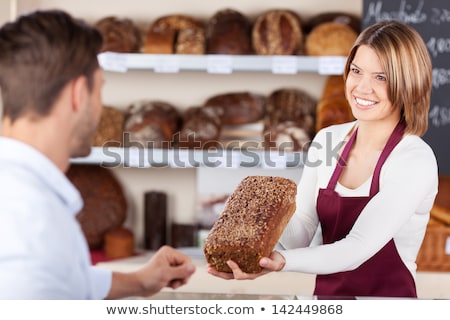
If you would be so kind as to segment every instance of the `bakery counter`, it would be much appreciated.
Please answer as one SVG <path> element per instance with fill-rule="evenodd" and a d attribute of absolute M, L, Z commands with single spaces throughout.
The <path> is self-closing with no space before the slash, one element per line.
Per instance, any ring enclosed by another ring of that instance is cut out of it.
<path fill-rule="evenodd" d="M 192 257 L 197 269 L 188 284 L 175 290 L 165 288 L 158 294 L 150 298 L 155 299 L 233 299 L 277 299 L 312 298 L 315 278 L 312 274 L 284 272 L 271 273 L 254 280 L 246 280 L 242 281 L 221 279 L 208 274 L 206 270 L 206 262 L 200 248 L 186 248 L 181 250 Z M 418 272 L 417 277 L 417 286 L 419 299 L 450 299 L 450 273 L 440 272 Z M 153 252 L 145 252 L 137 256 L 130 258 L 100 263 L 96 266 L 116 271 L 126 272 L 133 271 L 141 267 L 151 256 Z"/>

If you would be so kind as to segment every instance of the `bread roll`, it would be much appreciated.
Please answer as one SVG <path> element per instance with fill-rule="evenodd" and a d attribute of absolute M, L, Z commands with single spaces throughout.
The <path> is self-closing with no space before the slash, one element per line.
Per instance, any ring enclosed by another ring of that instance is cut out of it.
<path fill-rule="evenodd" d="M 311 31 L 307 37 L 305 45 L 307 55 L 312 56 L 347 56 L 355 41 L 358 35 L 350 26 L 335 22 L 326 22 L 317 26 Z"/>
<path fill-rule="evenodd" d="M 344 123 L 349 122 L 355 120 L 350 105 L 345 97 L 340 97 L 336 96 L 323 100 L 319 101 L 317 108 L 316 123 L 316 131 L 331 125 Z"/>
<path fill-rule="evenodd" d="M 132 232 L 128 228 L 120 227 L 106 232 L 104 239 L 104 251 L 107 258 L 113 259 L 117 259 L 130 257 L 134 255 L 134 236 Z"/>
<path fill-rule="evenodd" d="M 251 22 L 244 14 L 232 9 L 224 9 L 215 13 L 208 22 L 206 28 L 207 50 L 207 54 L 217 54 L 244 55 L 253 53 L 251 41 Z"/>
<path fill-rule="evenodd" d="M 229 93 L 220 94 L 210 97 L 205 101 L 204 106 L 220 109 L 219 113 L 220 115 L 222 125 L 237 125 L 255 122 L 262 119 L 265 114 L 265 110 L 266 98 L 261 95 L 249 92 L 231 92 Z"/>
<path fill-rule="evenodd" d="M 94 26 L 99 30 L 103 37 L 103 45 L 101 51 L 108 51 L 126 53 L 135 53 L 140 52 L 142 44 L 142 35 L 140 30 L 135 25 L 132 20 L 124 18 L 124 19 L 112 16 L 108 16 L 99 20 Z"/>
<path fill-rule="evenodd" d="M 259 264 L 260 258 L 269 256 L 296 208 L 296 195 L 297 187 L 294 181 L 282 177 L 260 176 L 248 176 L 242 180 L 227 200 L 224 210 L 214 224 L 204 243 L 204 251 L 207 262 L 218 271 L 232 272 L 226 263 L 230 259 L 236 262 L 245 273 L 258 273 L 262 270 Z"/>
<path fill-rule="evenodd" d="M 175 54 L 196 54 L 201 55 L 205 53 L 205 49 L 206 43 L 205 33 L 204 29 L 183 29 L 178 32 L 177 39 L 175 45 Z"/>
<path fill-rule="evenodd" d="M 261 55 L 290 55 L 297 54 L 303 48 L 303 35 L 300 17 L 295 12 L 288 10 L 269 10 L 257 18 L 252 29 L 252 41 L 255 53 Z"/>

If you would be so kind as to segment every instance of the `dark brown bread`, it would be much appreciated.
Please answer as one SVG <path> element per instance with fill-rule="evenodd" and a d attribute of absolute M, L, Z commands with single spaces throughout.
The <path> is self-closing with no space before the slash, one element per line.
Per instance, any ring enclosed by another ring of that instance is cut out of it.
<path fill-rule="evenodd" d="M 95 25 L 96 27 L 101 33 L 103 37 L 103 44 L 102 51 L 108 51 L 126 53 L 135 53 L 140 52 L 142 44 L 142 36 L 141 32 L 133 22 L 132 20 L 124 18 L 123 19 L 113 16 L 109 16 L 99 20 Z"/>
<path fill-rule="evenodd" d="M 176 147 L 194 149 L 215 147 L 218 145 L 221 128 L 221 123 L 220 116 L 217 109 L 206 107 L 200 106 L 202 107 L 191 107 L 187 109 L 183 115 L 183 124 L 179 136 L 176 137 Z"/>
<path fill-rule="evenodd" d="M 207 54 L 217 54 L 244 55 L 253 53 L 251 41 L 251 30 L 252 26 L 250 20 L 244 14 L 232 9 L 224 9 L 215 13 L 208 22 L 206 28 L 207 50 Z"/>
<path fill-rule="evenodd" d="M 293 151 L 297 152 L 302 151 L 307 151 L 308 148 L 313 137 L 303 128 L 294 122 L 290 121 L 286 121 L 270 127 L 264 131 L 264 148 L 267 150 L 274 150 Z"/>
<path fill-rule="evenodd" d="M 286 178 L 270 176 L 248 176 L 242 180 L 227 200 L 224 210 L 214 224 L 205 241 L 204 252 L 207 262 L 217 270 L 224 272 L 232 272 L 226 263 L 230 259 L 236 262 L 245 273 L 258 273 L 262 270 L 259 264 L 260 258 L 269 256 L 296 208 L 296 197 L 297 187 L 295 182 Z"/>
<path fill-rule="evenodd" d="M 98 249 L 102 247 L 105 233 L 122 225 L 126 219 L 128 206 L 123 189 L 120 183 L 110 170 L 97 165 L 78 165 L 72 164 L 67 173 L 67 177 L 75 186 L 79 191 L 85 204 L 77 217 L 90 248 L 91 249 Z"/>
<path fill-rule="evenodd" d="M 252 42 L 255 53 L 261 55 L 291 55 L 296 54 L 303 49 L 303 35 L 300 17 L 295 12 L 288 10 L 269 10 L 258 17 L 255 22 L 252 31 Z"/>
<path fill-rule="evenodd" d="M 160 101 L 141 100 L 135 102 L 128 107 L 125 117 L 124 129 L 124 133 L 128 135 L 124 146 L 133 146 L 153 148 L 166 148 L 170 146 L 175 134 L 179 131 L 181 123 L 181 116 L 176 108 L 172 105 L 166 102 Z"/>
<path fill-rule="evenodd" d="M 265 114 L 265 110 L 266 98 L 261 95 L 249 92 L 232 92 L 228 93 L 220 94 L 210 97 L 205 101 L 204 106 L 220 109 L 221 121 L 222 125 L 237 125 L 251 123 L 262 119 Z"/>

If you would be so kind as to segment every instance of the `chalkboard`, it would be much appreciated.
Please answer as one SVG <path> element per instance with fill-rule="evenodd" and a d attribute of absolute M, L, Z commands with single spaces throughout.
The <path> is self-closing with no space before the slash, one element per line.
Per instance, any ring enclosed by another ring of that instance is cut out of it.
<path fill-rule="evenodd" d="M 432 59 L 433 69 L 433 84 L 429 116 L 429 128 L 423 138 L 428 142 L 435 152 L 438 161 L 439 173 L 445 175 L 450 174 L 450 75 L 450 1 L 443 0 L 364 0 L 363 7 L 363 28 L 382 20 L 396 20 L 401 21 L 413 27 L 419 32 L 426 43 Z"/>

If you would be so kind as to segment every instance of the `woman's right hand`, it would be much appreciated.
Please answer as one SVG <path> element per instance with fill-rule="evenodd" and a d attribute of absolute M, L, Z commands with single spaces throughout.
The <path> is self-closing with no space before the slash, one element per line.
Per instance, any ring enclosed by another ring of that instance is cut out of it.
<path fill-rule="evenodd" d="M 216 270 L 210 265 L 207 266 L 207 272 L 215 276 L 228 280 L 234 279 L 239 280 L 252 280 L 269 273 L 273 271 L 278 271 L 282 270 L 285 264 L 285 260 L 283 256 L 277 251 L 273 251 L 269 257 L 264 257 L 260 260 L 259 264 L 264 269 L 259 273 L 246 273 L 241 270 L 238 264 L 231 260 L 227 261 L 228 265 L 232 271 L 232 273 L 222 272 Z"/>

